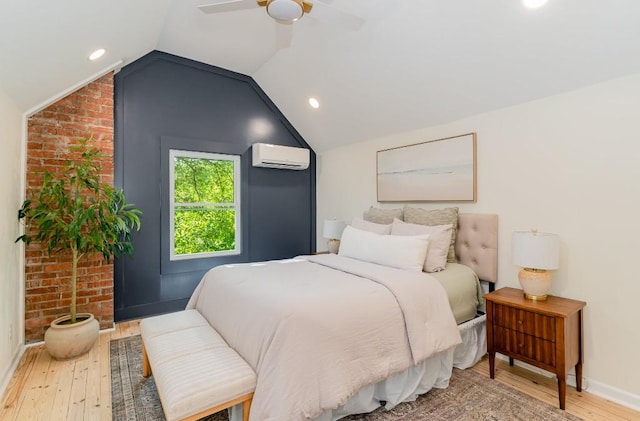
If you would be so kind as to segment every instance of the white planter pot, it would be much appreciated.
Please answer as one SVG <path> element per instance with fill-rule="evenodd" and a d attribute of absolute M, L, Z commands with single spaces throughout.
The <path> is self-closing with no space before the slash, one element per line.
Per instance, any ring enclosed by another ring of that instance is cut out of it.
<path fill-rule="evenodd" d="M 78 313 L 76 317 L 77 322 L 73 324 L 69 324 L 71 317 L 70 315 L 63 316 L 56 319 L 52 322 L 49 328 L 45 333 L 45 347 L 49 353 L 54 359 L 63 360 L 77 357 L 89 351 L 97 340 L 99 332 L 99 324 L 92 314 L 88 313 Z"/>

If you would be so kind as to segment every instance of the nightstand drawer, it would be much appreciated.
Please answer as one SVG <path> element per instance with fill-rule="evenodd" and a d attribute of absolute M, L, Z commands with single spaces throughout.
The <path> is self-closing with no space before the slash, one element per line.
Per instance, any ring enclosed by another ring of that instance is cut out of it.
<path fill-rule="evenodd" d="M 530 311 L 520 309 L 496 303 L 494 303 L 493 316 L 493 323 L 498 326 L 509 328 L 532 336 L 550 341 L 555 341 L 556 336 L 555 325 L 556 322 L 554 317 L 540 314 Z"/>
<path fill-rule="evenodd" d="M 537 337 L 505 328 L 500 326 L 494 326 L 494 343 L 496 351 L 509 353 L 528 358 L 555 368 L 556 360 L 556 349 L 554 341 L 542 340 Z"/>

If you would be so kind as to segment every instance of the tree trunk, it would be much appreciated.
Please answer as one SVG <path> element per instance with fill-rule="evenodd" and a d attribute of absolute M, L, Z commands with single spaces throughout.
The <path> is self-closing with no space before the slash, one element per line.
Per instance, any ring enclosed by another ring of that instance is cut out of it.
<path fill-rule="evenodd" d="M 71 282 L 72 286 L 71 297 L 71 308 L 70 306 L 71 324 L 76 323 L 76 306 L 77 284 L 77 267 L 79 258 L 77 249 L 74 247 L 72 247 L 72 267 Z"/>

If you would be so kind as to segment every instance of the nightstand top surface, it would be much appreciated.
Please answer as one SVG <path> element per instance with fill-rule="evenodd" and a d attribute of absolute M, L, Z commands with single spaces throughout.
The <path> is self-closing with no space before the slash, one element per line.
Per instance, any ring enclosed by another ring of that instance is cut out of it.
<path fill-rule="evenodd" d="M 509 287 L 505 287 L 484 295 L 483 297 L 489 301 L 540 313 L 556 316 L 565 317 L 578 311 L 586 306 L 586 302 L 549 295 L 547 300 L 542 301 L 524 298 L 523 290 Z"/>

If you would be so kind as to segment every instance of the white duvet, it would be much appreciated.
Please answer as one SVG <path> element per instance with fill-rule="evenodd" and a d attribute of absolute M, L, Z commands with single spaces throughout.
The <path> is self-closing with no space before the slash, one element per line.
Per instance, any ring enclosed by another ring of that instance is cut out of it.
<path fill-rule="evenodd" d="M 414 364 L 460 343 L 460 336 L 444 290 L 437 280 L 426 273 L 404 271 L 333 255 L 318 255 L 280 261 L 220 266 L 210 270 L 203 278 L 186 307 L 196 308 L 257 373 L 257 383 L 250 417 L 251 421 L 295 421 L 315 418 L 325 410 L 339 407 L 365 385 L 375 383 Z"/>

